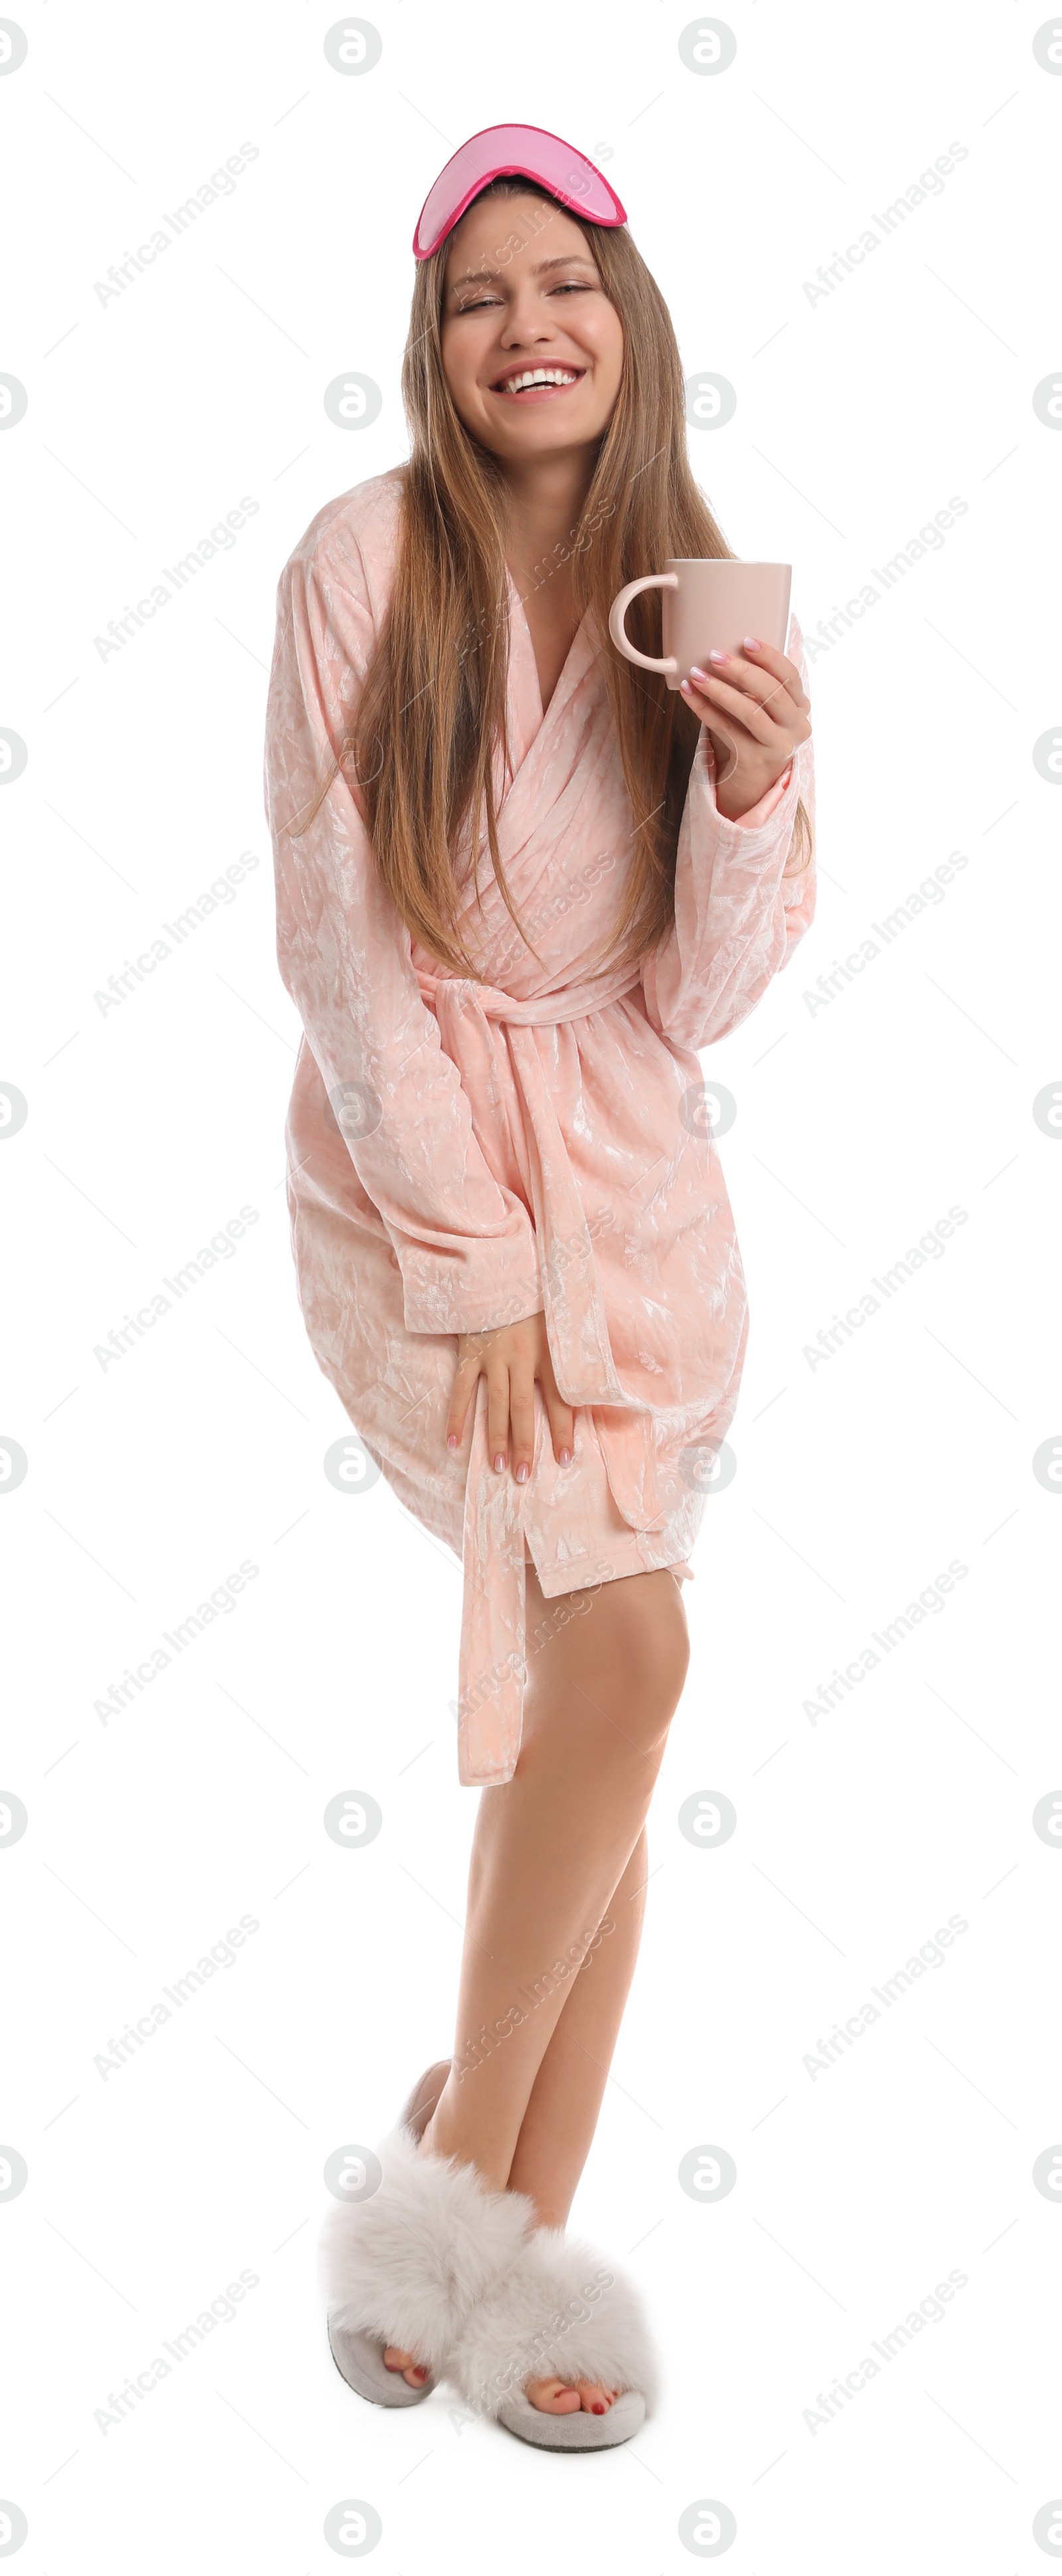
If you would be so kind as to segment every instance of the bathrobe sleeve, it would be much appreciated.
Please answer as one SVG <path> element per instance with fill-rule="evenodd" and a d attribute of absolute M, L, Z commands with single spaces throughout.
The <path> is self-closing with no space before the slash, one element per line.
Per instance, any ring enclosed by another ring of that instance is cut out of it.
<path fill-rule="evenodd" d="M 721 816 L 716 803 L 714 762 L 707 730 L 702 727 L 692 769 L 677 847 L 674 922 L 667 936 L 643 963 L 643 990 L 648 1017 L 659 1033 L 694 1051 L 728 1034 L 748 1016 L 813 919 L 815 898 L 814 860 L 797 874 L 785 875 L 799 799 L 814 824 L 814 778 L 811 740 L 799 747 L 787 772 L 737 821 Z M 808 694 L 806 666 L 799 627 L 793 619 L 786 648 Z"/>
<path fill-rule="evenodd" d="M 401 1268 L 406 1329 L 431 1334 L 481 1331 L 543 1307 L 535 1228 L 522 1202 L 493 1178 L 474 1131 L 470 1102 L 419 989 L 409 936 L 376 867 L 371 841 L 345 776 L 337 777 L 301 837 L 292 833 L 312 804 L 356 707 L 383 610 L 368 563 L 347 518 L 331 524 L 314 544 L 312 529 L 281 575 L 266 727 L 265 802 L 275 859 L 278 961 L 282 978 L 297 1008 L 360 1182 L 382 1218 Z"/>

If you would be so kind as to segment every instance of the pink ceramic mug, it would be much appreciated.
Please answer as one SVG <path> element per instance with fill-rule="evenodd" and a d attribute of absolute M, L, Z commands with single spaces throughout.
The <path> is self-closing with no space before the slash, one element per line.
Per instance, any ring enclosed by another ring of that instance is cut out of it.
<path fill-rule="evenodd" d="M 608 626 L 615 646 L 630 662 L 665 675 L 669 688 L 678 689 L 695 664 L 706 669 L 708 654 L 713 650 L 738 651 L 746 633 L 784 652 L 788 629 L 791 565 L 747 562 L 733 559 L 670 559 L 663 574 L 644 576 L 627 584 L 612 604 Z M 625 632 L 625 613 L 634 596 L 652 586 L 662 589 L 663 658 L 648 657 L 632 645 Z"/>

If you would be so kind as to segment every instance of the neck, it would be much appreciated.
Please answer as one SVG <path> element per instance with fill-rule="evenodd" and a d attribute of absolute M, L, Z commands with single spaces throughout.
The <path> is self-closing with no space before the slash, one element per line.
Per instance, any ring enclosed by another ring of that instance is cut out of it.
<path fill-rule="evenodd" d="M 596 446 L 523 461 L 506 460 L 505 477 L 509 491 L 506 555 L 513 576 L 521 592 L 542 571 L 544 558 L 557 557 L 556 570 L 567 568 L 563 548 L 571 546 L 597 461 Z"/>

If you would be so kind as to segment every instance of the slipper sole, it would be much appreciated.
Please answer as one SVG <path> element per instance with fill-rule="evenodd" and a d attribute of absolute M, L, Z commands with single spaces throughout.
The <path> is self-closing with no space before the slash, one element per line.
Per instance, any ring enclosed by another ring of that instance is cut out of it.
<path fill-rule="evenodd" d="M 645 2400 L 639 2391 L 623 2391 L 602 2417 L 582 2411 L 556 2415 L 535 2408 L 521 2391 L 503 2405 L 496 2419 L 515 2436 L 538 2447 L 563 2451 L 597 2450 L 622 2444 L 639 2430 L 645 2418 Z"/>
<path fill-rule="evenodd" d="M 328 2319 L 328 2340 L 336 2366 L 346 2383 L 363 2399 L 382 2406 L 401 2407 L 419 2404 L 431 2393 L 436 2383 L 430 2376 L 419 2390 L 409 2385 L 400 2372 L 389 2370 L 383 2359 L 383 2346 L 362 2332 L 338 2328 Z"/>

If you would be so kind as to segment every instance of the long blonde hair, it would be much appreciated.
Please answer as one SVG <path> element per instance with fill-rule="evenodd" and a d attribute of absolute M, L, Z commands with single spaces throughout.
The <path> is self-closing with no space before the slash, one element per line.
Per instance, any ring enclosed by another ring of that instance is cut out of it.
<path fill-rule="evenodd" d="M 442 327 L 447 241 L 417 271 L 401 382 L 413 448 L 403 479 L 400 545 L 389 612 L 352 722 L 325 787 L 350 763 L 354 790 L 371 834 L 377 864 L 401 918 L 424 947 L 455 973 L 478 975 L 461 929 L 462 885 L 455 863 L 458 838 L 470 837 L 475 898 L 483 827 L 498 887 L 513 920 L 521 927 L 501 863 L 493 787 L 495 747 L 504 742 L 508 653 L 507 488 L 501 464 L 467 431 L 455 408 L 442 361 Z M 727 557 L 731 552 L 693 479 L 687 456 L 683 370 L 671 320 L 660 290 L 626 229 L 581 223 L 605 291 L 620 317 L 625 345 L 620 387 L 570 547 L 577 608 L 594 612 L 633 825 L 632 854 L 623 899 L 602 955 L 630 963 L 657 944 L 673 920 L 676 841 L 700 727 L 698 719 L 661 677 L 632 666 L 614 648 L 607 632 L 610 603 L 625 582 L 676 557 Z M 661 652 L 659 594 L 636 599 L 627 619 L 631 640 L 647 652 Z M 786 873 L 811 862 L 811 827 L 800 803 Z M 555 205 L 548 191 L 523 178 L 502 178 L 483 195 L 536 195 Z"/>

